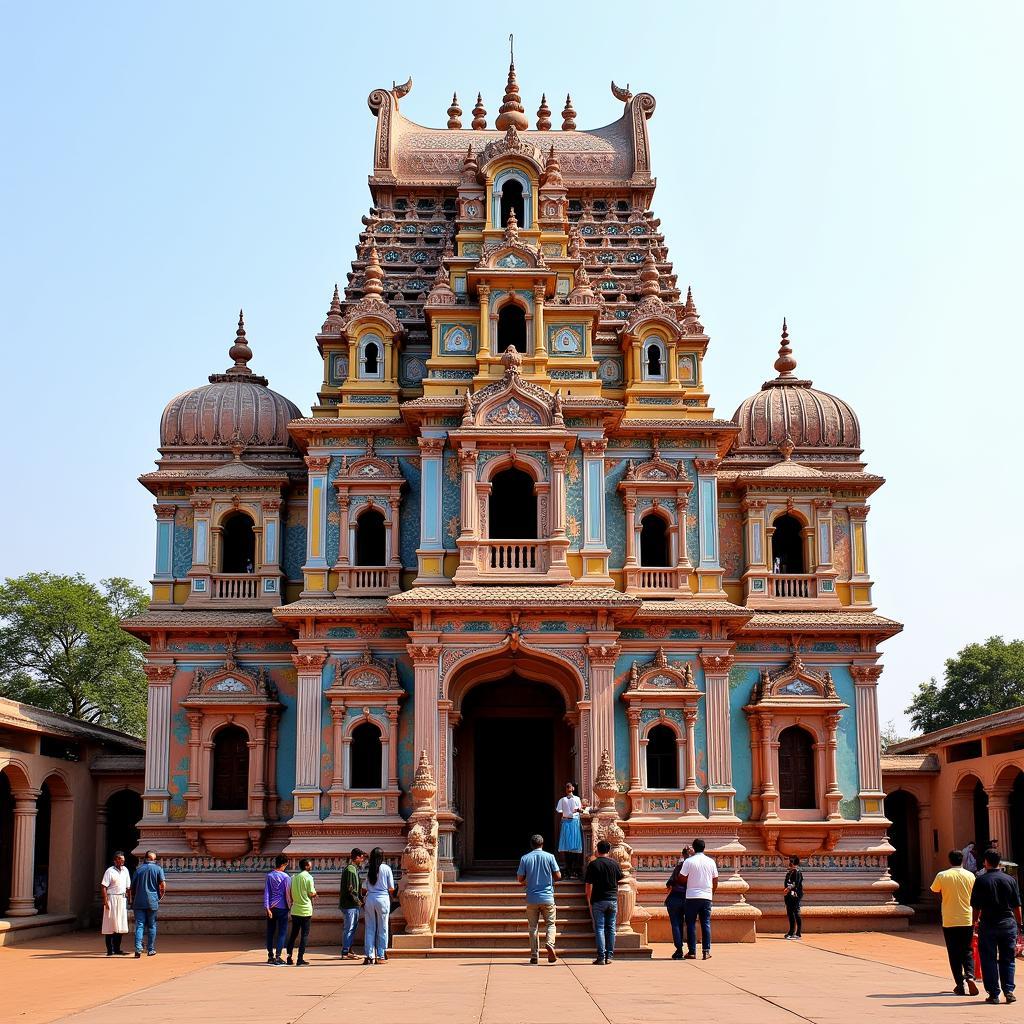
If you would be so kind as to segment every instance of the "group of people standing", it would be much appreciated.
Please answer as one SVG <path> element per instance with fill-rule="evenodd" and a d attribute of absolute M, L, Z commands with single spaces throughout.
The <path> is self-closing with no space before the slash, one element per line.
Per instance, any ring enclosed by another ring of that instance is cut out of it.
<path fill-rule="evenodd" d="M 144 940 L 147 956 L 156 956 L 156 943 L 158 908 L 166 888 L 164 871 L 157 863 L 157 854 L 153 851 L 147 851 L 144 862 L 140 864 L 133 878 L 126 866 L 125 853 L 116 850 L 112 858 L 113 864 L 107 868 L 100 882 L 103 909 L 101 931 L 104 937 L 107 956 L 129 955 L 121 948 L 122 936 L 129 932 L 128 912 L 130 907 L 134 915 L 134 956 L 141 959 Z"/>
<path fill-rule="evenodd" d="M 392 869 L 384 861 L 384 851 L 377 846 L 368 856 L 360 848 L 353 848 L 342 876 L 339 903 L 343 914 L 342 959 L 358 961 L 359 957 L 352 949 L 361 909 L 364 919 L 364 965 L 387 963 L 388 922 L 396 887 Z M 264 907 L 267 919 L 266 928 L 267 964 L 275 966 L 308 966 L 305 956 L 313 913 L 313 902 L 317 896 L 309 858 L 299 860 L 299 871 L 290 877 L 285 870 L 288 860 L 286 856 L 278 855 L 275 860 L 275 868 L 265 876 Z M 360 868 L 366 862 L 368 867 L 365 884 L 360 881 Z M 298 945 L 298 959 L 293 959 L 296 941 Z M 292 926 L 288 930 L 289 913 Z"/>

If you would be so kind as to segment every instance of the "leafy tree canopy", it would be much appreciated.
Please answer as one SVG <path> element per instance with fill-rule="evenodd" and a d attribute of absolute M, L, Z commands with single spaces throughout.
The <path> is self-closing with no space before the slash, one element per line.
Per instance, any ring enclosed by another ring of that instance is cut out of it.
<path fill-rule="evenodd" d="M 119 620 L 141 613 L 148 606 L 148 595 L 125 578 L 111 578 L 96 586 L 81 576 L 34 573 L 6 580 L 0 586 L 0 695 L 140 736 L 145 732 L 147 685 L 142 667 L 145 644 L 121 630 Z"/>
<path fill-rule="evenodd" d="M 930 732 L 1024 704 L 1024 640 L 1005 641 L 997 636 L 980 643 L 969 644 L 945 662 L 944 682 L 939 684 L 934 677 L 918 686 L 911 703 L 906 710 L 914 727 L 922 732 Z"/>

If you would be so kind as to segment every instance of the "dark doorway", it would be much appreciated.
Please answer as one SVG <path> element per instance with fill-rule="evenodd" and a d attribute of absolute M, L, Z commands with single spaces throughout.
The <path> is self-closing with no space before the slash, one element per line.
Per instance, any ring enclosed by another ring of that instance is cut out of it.
<path fill-rule="evenodd" d="M 501 194 L 501 227 L 506 227 L 510 212 L 515 212 L 517 222 L 519 226 L 523 226 L 525 222 L 524 197 L 522 183 L 515 179 L 509 179 L 503 184 Z"/>
<path fill-rule="evenodd" d="M 899 887 L 895 897 L 901 904 L 912 905 L 919 901 L 921 887 L 919 813 L 918 801 L 912 794 L 898 790 L 886 796 L 884 805 L 886 817 L 892 822 L 888 830 L 889 841 L 895 850 L 888 858 L 890 874 Z"/>
<path fill-rule="evenodd" d="M 803 552 L 802 527 L 799 521 L 793 516 L 785 514 L 775 520 L 772 542 L 773 567 L 777 558 L 779 567 L 778 572 L 786 574 L 801 574 L 805 573 Z"/>
<path fill-rule="evenodd" d="M 537 539 L 537 499 L 534 490 L 534 479 L 527 473 L 512 466 L 496 474 L 492 480 L 489 504 L 489 539 Z"/>
<path fill-rule="evenodd" d="M 236 512 L 227 517 L 222 524 L 222 573 L 244 573 L 253 571 L 255 560 L 255 536 L 252 519 L 244 513 Z"/>
<path fill-rule="evenodd" d="M 975 786 L 973 796 L 974 837 L 979 850 L 983 852 L 987 845 L 990 837 L 989 830 L 990 829 L 988 808 L 989 798 L 980 779 Z"/>
<path fill-rule="evenodd" d="M 509 873 L 521 855 L 529 850 L 530 835 L 540 832 L 545 838 L 545 848 L 556 854 L 555 806 L 566 781 L 571 779 L 572 733 L 565 721 L 565 705 L 555 688 L 514 675 L 495 682 L 481 684 L 469 693 L 462 704 L 462 720 L 455 737 L 455 773 L 457 801 L 464 820 L 460 866 L 482 872 Z M 514 771 L 516 782 L 514 798 L 507 798 L 503 784 Z"/>
<path fill-rule="evenodd" d="M 375 509 L 368 509 L 358 517 L 356 529 L 356 541 L 355 545 L 356 565 L 380 567 L 386 565 L 386 528 L 383 514 Z"/>
<path fill-rule="evenodd" d="M 351 785 L 353 789 L 382 789 L 382 747 L 380 730 L 371 722 L 363 722 L 353 730 L 350 748 L 351 764 Z"/>
<path fill-rule="evenodd" d="M 670 546 L 667 525 L 664 519 L 659 514 L 651 513 L 644 517 L 641 524 L 640 539 L 640 565 L 646 567 L 668 567 L 670 563 Z"/>
<path fill-rule="evenodd" d="M 526 353 L 526 320 L 525 313 L 522 308 L 511 302 L 502 307 L 498 315 L 497 346 L 497 353 L 503 353 L 510 345 L 514 345 L 518 352 Z"/>
<path fill-rule="evenodd" d="M 137 827 L 143 812 L 142 797 L 132 790 L 122 790 L 111 795 L 106 804 L 106 860 L 104 868 L 113 863 L 113 853 L 118 850 L 124 852 L 128 870 L 133 875 L 139 859 L 131 852 L 138 846 L 140 833 Z"/>
<path fill-rule="evenodd" d="M 50 861 L 50 846 L 52 819 L 52 796 L 48 782 L 44 782 L 37 800 L 36 828 L 33 879 L 33 895 L 37 911 L 42 914 L 47 913 Z"/>
<path fill-rule="evenodd" d="M 249 767 L 248 734 L 241 728 L 234 725 L 227 725 L 215 734 L 213 746 L 211 810 L 244 810 L 248 809 Z"/>
<path fill-rule="evenodd" d="M 11 890 L 13 859 L 14 815 L 14 799 L 10 783 L 6 773 L 0 772 L 0 916 L 5 914 L 8 908 Z"/>
<path fill-rule="evenodd" d="M 1017 776 L 1010 794 L 1009 802 L 1010 838 L 1006 855 L 1016 863 L 1021 864 L 1024 859 L 1024 772 L 1020 772 Z"/>
<path fill-rule="evenodd" d="M 647 734 L 646 760 L 647 776 L 647 787 L 657 789 L 677 789 L 679 784 L 677 741 L 676 734 L 668 725 L 656 725 Z"/>
<path fill-rule="evenodd" d="M 807 731 L 798 726 L 792 726 L 782 731 L 779 737 L 779 781 L 780 807 L 788 809 L 813 809 L 817 807 L 815 784 L 813 738 Z"/>

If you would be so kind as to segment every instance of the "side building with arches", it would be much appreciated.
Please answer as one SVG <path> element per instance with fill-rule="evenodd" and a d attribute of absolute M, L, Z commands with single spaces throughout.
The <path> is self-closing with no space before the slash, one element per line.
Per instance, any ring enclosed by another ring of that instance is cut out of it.
<path fill-rule="evenodd" d="M 115 850 L 124 850 L 132 870 L 138 845 L 144 783 L 144 744 L 134 737 L 6 698 L 0 698 L 0 945 L 22 942 L 89 923 L 100 911 L 99 881 Z"/>
<path fill-rule="evenodd" d="M 148 643 L 149 709 L 142 841 L 159 849 L 173 883 L 161 926 L 241 927 L 261 876 L 278 852 L 312 858 L 329 905 L 348 849 L 381 846 L 397 870 L 423 823 L 427 770 L 435 785 L 436 831 L 425 829 L 444 885 L 510 876 L 533 831 L 555 836 L 554 806 L 569 779 L 589 805 L 604 791 L 604 821 L 585 821 L 588 845 L 614 822 L 631 850 L 641 927 L 651 939 L 669 937 L 663 886 L 684 844 L 701 835 L 724 871 L 716 908 L 716 936 L 741 940 L 786 926 L 780 881 L 789 854 L 807 864 L 806 928 L 904 928 L 910 913 L 893 900 L 876 713 L 882 643 L 902 628 L 876 611 L 868 562 L 868 500 L 885 482 L 865 469 L 858 418 L 847 403 L 798 375 L 787 328 L 766 330 L 765 360 L 774 373 L 728 417 L 716 412 L 703 373 L 709 337 L 655 212 L 650 130 L 655 97 L 615 87 L 611 123 L 582 130 L 569 100 L 558 129 L 544 101 L 531 128 L 513 67 L 493 126 L 480 98 L 465 126 L 456 101 L 443 128 L 416 124 L 406 116 L 409 83 L 369 94 L 375 125 L 370 203 L 314 341 L 322 363 L 308 417 L 249 368 L 254 354 L 240 317 L 226 371 L 170 400 L 161 417 L 158 468 L 140 478 L 155 500 L 157 551 L 151 608 L 125 627 Z"/>

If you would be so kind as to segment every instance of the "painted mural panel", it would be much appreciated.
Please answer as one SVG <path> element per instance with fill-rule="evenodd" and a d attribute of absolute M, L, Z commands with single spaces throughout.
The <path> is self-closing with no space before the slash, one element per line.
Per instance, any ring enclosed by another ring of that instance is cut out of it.
<path fill-rule="evenodd" d="M 744 570 L 743 563 L 744 557 L 742 512 L 733 510 L 720 511 L 720 543 L 721 563 L 726 579 L 737 579 L 741 577 Z"/>

